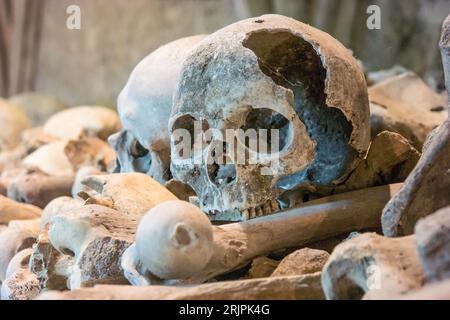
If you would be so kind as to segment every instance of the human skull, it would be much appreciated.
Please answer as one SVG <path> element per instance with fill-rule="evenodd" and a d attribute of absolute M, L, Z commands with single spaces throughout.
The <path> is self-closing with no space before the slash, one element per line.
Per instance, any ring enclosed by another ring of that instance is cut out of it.
<path fill-rule="evenodd" d="M 201 208 L 214 220 L 243 220 L 271 213 L 279 208 L 273 202 L 283 205 L 283 193 L 304 188 L 319 190 L 332 190 L 337 183 L 342 182 L 355 167 L 368 148 L 370 137 L 368 96 L 364 75 L 350 51 L 329 35 L 310 26 L 280 15 L 266 15 L 234 23 L 205 38 L 191 53 L 184 62 L 175 93 L 169 127 L 171 138 L 171 172 L 175 178 L 191 186 L 197 193 Z M 256 147 L 237 133 L 233 139 L 223 139 L 228 129 L 254 129 L 259 133 L 261 129 L 278 129 L 279 140 L 266 139 L 271 148 L 270 152 Z M 185 131 L 194 136 L 189 141 L 195 152 L 180 152 Z M 213 129 L 208 142 L 207 133 L 199 140 L 195 133 L 195 128 L 200 128 L 203 132 Z M 236 161 L 245 152 L 245 161 Z M 226 159 L 225 165 L 216 159 Z M 279 145 L 277 150 L 275 140 Z"/>
<path fill-rule="evenodd" d="M 127 83 L 119 95 L 117 103 L 118 112 L 123 126 L 122 130 L 109 138 L 110 144 L 115 148 L 117 155 L 117 165 L 116 172 L 139 172 L 148 174 L 160 182 L 164 182 L 170 179 L 169 165 L 170 161 L 170 150 L 167 126 L 172 104 L 172 97 L 178 75 L 183 61 L 187 54 L 204 36 L 198 35 L 177 40 L 167 44 L 154 51 L 143 59 L 132 72 Z"/>

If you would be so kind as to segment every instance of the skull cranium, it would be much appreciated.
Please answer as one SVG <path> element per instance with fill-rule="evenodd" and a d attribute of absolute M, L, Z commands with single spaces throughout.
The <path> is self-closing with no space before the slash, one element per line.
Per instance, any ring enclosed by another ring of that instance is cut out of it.
<path fill-rule="evenodd" d="M 139 172 L 148 174 L 160 182 L 167 181 L 170 177 L 169 167 L 170 157 L 169 139 L 167 125 L 172 105 L 172 97 L 176 82 L 183 60 L 187 54 L 204 36 L 200 35 L 180 39 L 165 45 L 154 51 L 142 60 L 135 68 L 131 74 L 126 85 L 121 92 L 118 98 L 118 111 L 123 127 L 122 131 L 112 135 L 109 139 L 110 144 L 116 149 L 117 157 L 117 165 L 116 172 Z"/>
<path fill-rule="evenodd" d="M 365 153 L 369 144 L 369 110 L 366 84 L 363 73 L 349 50 L 328 34 L 292 19 L 277 15 L 266 15 L 261 17 L 243 20 L 222 29 L 204 39 L 185 60 L 174 97 L 174 103 L 169 123 L 171 138 L 171 171 L 174 178 L 188 184 L 197 192 L 201 208 L 215 220 L 240 220 L 268 214 L 277 210 L 274 200 L 283 206 L 282 193 L 300 188 L 329 189 L 346 177 Z M 278 129 L 279 145 L 275 151 L 263 152 L 237 134 L 236 139 L 223 141 L 224 132 L 228 130 Z M 178 129 L 194 134 L 191 144 L 196 141 L 194 129 L 197 122 L 204 132 L 208 128 L 214 129 L 209 141 L 202 140 L 201 148 L 190 154 L 180 152 L 180 138 Z M 226 165 L 211 159 L 219 149 L 225 153 L 220 156 L 226 159 Z M 235 152 L 236 147 L 248 156 L 243 163 L 238 161 L 239 152 Z M 272 172 L 274 162 L 277 170 L 270 175 L 264 172 Z"/>

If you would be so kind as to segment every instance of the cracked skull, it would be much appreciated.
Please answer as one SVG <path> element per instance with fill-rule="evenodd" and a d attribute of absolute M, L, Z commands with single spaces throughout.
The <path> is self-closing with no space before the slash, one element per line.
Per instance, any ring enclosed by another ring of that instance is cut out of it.
<path fill-rule="evenodd" d="M 198 195 L 200 207 L 214 220 L 243 220 L 271 213 L 284 206 L 289 206 L 286 195 L 299 190 L 311 190 L 325 193 L 347 177 L 367 151 L 370 137 L 367 89 L 362 71 L 350 51 L 328 34 L 292 19 L 277 15 L 266 15 L 261 17 L 244 20 L 226 27 L 207 37 L 190 54 L 184 62 L 174 96 L 174 103 L 169 123 L 171 138 L 171 172 L 175 178 L 191 186 Z M 190 146 L 192 152 L 186 152 L 186 141 Z M 196 135 L 197 129 L 205 134 Z"/>
<path fill-rule="evenodd" d="M 187 54 L 204 36 L 200 35 L 180 39 L 164 45 L 147 56 L 133 70 L 126 85 L 118 96 L 117 108 L 123 126 L 123 130 L 109 137 L 109 143 L 116 149 L 117 157 L 115 172 L 139 172 L 148 174 L 161 183 L 167 181 L 170 177 L 169 167 L 170 157 L 169 135 L 167 129 L 167 125 L 171 110 L 173 93 L 182 62 Z"/>

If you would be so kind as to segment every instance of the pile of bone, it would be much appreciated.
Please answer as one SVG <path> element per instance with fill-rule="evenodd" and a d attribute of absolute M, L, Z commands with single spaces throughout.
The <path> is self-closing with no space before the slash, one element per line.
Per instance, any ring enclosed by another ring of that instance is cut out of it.
<path fill-rule="evenodd" d="M 234 23 L 210 35 L 184 38 L 170 43 L 149 54 L 135 67 L 118 98 L 117 112 L 101 106 L 68 107 L 53 98 L 37 94 L 24 94 L 0 101 L 0 275 L 2 299 L 306 299 L 450 298 L 450 251 L 450 129 L 446 92 L 437 93 L 413 73 L 401 68 L 365 74 L 351 52 L 328 34 L 292 19 L 276 15 L 267 15 Z M 279 129 L 280 152 L 267 153 L 237 137 L 235 142 L 244 146 L 245 155 L 256 161 L 240 163 L 220 137 L 214 134 L 193 155 L 180 152 L 180 132 L 192 133 L 200 121 L 200 130 L 214 129 L 215 133 L 233 129 Z M 440 45 L 448 89 L 450 85 L 450 20 L 446 20 Z M 220 148 L 229 162 L 209 161 Z"/>

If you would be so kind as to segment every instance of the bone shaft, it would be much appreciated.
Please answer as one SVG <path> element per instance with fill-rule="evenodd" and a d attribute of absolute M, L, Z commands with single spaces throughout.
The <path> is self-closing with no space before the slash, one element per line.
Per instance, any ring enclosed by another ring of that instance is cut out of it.
<path fill-rule="evenodd" d="M 363 229 L 379 227 L 382 210 L 391 197 L 400 189 L 401 183 L 371 188 L 326 197 L 309 203 L 305 206 L 291 209 L 273 215 L 255 219 L 242 223 L 223 226 L 224 229 L 231 228 L 239 230 L 246 235 L 248 251 L 242 256 L 242 260 L 248 259 L 256 253 L 261 254 L 288 247 L 296 247 L 344 233 Z"/>
<path fill-rule="evenodd" d="M 139 287 L 116 285 L 112 286 L 108 285 L 100 285 L 93 288 L 84 288 L 70 292 L 58 293 L 54 291 L 50 291 L 40 296 L 39 299 L 98 299 L 119 300 L 130 299 L 143 300 L 150 299 L 181 300 L 224 300 L 285 299 L 296 299 L 300 300 L 313 299 L 324 299 L 324 295 L 321 287 L 320 278 L 320 272 L 312 274 L 299 276 L 276 277 L 246 280 L 229 281 L 186 287 L 153 286 Z"/>

